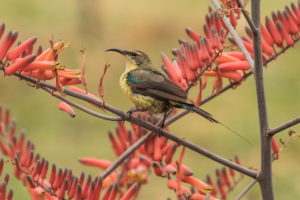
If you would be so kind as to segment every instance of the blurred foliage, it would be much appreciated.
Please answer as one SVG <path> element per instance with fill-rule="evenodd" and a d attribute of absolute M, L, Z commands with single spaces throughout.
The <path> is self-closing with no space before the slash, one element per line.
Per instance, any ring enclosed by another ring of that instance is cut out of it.
<path fill-rule="evenodd" d="M 1 1 L 1 8 L 0 17 L 6 24 L 6 28 L 19 31 L 19 39 L 23 40 L 34 35 L 38 36 L 38 43 L 47 48 L 49 39 L 53 36 L 55 40 L 62 39 L 71 42 L 60 58 L 61 63 L 71 68 L 81 68 L 82 57 L 78 50 L 85 47 L 87 55 L 87 74 L 89 91 L 96 93 L 98 82 L 106 62 L 111 64 L 104 81 L 106 102 L 126 110 L 133 104 L 121 93 L 118 84 L 118 80 L 123 70 L 124 63 L 121 57 L 115 54 L 104 53 L 105 49 L 111 48 L 138 49 L 146 51 L 150 56 L 157 67 L 161 66 L 160 53 L 164 52 L 171 56 L 171 49 L 178 46 L 177 38 L 187 38 L 184 32 L 184 27 L 190 27 L 202 33 L 202 26 L 204 22 L 204 16 L 207 12 L 210 1 L 156 0 L 149 1 L 95 0 L 67 0 L 63 1 L 57 0 L 46 1 L 28 0 Z M 72 168 L 76 175 L 83 171 L 95 174 L 97 170 L 82 166 L 76 160 L 82 156 L 91 156 L 114 160 L 113 154 L 107 135 L 108 130 L 114 130 L 116 123 L 97 119 L 78 111 L 76 118 L 72 119 L 66 114 L 57 109 L 58 101 L 40 90 L 33 89 L 15 77 L 4 77 L 1 74 L 0 83 L 1 92 L 0 103 L 10 108 L 17 122 L 18 130 L 26 128 L 28 137 L 36 145 L 36 151 L 59 167 Z M 243 164 L 258 169 L 260 165 L 259 154 L 259 131 L 255 89 L 253 78 L 249 79 L 236 89 L 228 91 L 202 107 L 221 121 L 236 130 L 253 143 L 253 146 L 248 145 L 222 127 L 211 124 L 196 115 L 192 114 L 181 119 L 171 126 L 171 132 L 187 139 L 227 158 L 233 158 L 235 154 L 239 155 Z M 271 127 L 277 126 L 283 122 L 299 115 L 300 107 L 299 55 L 300 47 L 297 43 L 294 49 L 291 49 L 271 63 L 265 71 L 265 83 L 269 117 Z M 300 164 L 298 153 L 300 141 L 294 140 L 280 156 L 280 160 L 274 163 L 274 186 L 277 199 L 296 199 L 300 196 L 298 171 Z M 167 189 L 165 180 L 152 176 L 149 183 L 143 187 L 138 199 L 164 199 L 168 197 L 175 198 L 175 194 Z M 206 173 L 214 174 L 214 169 L 221 166 L 191 151 L 187 151 L 184 162 L 193 169 L 197 177 L 204 178 Z M 284 9 L 284 5 L 293 1 L 279 1 L 264 0 L 262 4 L 262 17 L 270 14 L 272 10 Z M 9 187 L 14 189 L 14 199 L 29 199 L 26 189 L 12 177 Z M 248 194 L 245 199 L 260 199 L 258 184 Z M 249 183 L 250 179 L 246 178 L 229 197 L 234 197 Z M 243 30 L 245 23 L 242 19 L 239 25 L 239 30 Z M 196 95 L 196 89 L 191 91 L 189 96 L 193 99 Z M 285 134 L 281 133 L 278 137 L 285 138 Z M 5 170 L 11 171 L 8 163 Z M 206 89 L 205 94 L 210 93 L 211 89 Z"/>

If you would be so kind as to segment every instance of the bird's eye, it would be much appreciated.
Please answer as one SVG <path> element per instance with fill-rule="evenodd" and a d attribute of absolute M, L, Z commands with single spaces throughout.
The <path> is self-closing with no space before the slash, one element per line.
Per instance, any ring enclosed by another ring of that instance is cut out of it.
<path fill-rule="evenodd" d="M 131 55 L 132 57 L 136 57 L 138 54 L 134 52 L 132 52 Z"/>

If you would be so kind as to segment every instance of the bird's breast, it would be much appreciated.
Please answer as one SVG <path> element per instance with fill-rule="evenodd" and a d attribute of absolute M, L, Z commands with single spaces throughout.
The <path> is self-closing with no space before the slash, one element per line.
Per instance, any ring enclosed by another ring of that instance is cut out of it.
<path fill-rule="evenodd" d="M 166 112 L 169 108 L 165 102 L 155 99 L 149 96 L 145 96 L 140 94 L 134 93 L 132 92 L 131 88 L 127 83 L 127 78 L 126 80 L 127 74 L 126 72 L 122 74 L 120 78 L 120 86 L 123 93 L 128 96 L 133 103 L 137 106 L 147 110 L 154 113 L 161 113 Z"/>

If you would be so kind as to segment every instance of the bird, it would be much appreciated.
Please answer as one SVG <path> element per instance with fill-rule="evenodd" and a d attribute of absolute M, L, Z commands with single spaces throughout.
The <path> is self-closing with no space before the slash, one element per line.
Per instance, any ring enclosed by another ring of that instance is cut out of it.
<path fill-rule="evenodd" d="M 140 109 L 129 111 L 130 113 L 136 111 L 149 111 L 155 114 L 164 114 L 162 126 L 163 128 L 166 117 L 168 111 L 173 108 L 180 108 L 195 112 L 209 121 L 215 123 L 223 125 L 226 128 L 243 138 L 242 136 L 238 134 L 227 126 L 212 117 L 212 115 L 204 110 L 196 106 L 193 101 L 189 99 L 186 91 L 172 81 L 162 72 L 154 68 L 152 63 L 148 55 L 142 51 L 138 50 L 124 50 L 116 48 L 111 48 L 106 50 L 119 53 L 125 57 L 126 64 L 126 68 L 121 76 L 119 81 L 121 89 L 125 95 L 127 95 L 132 102 Z"/>

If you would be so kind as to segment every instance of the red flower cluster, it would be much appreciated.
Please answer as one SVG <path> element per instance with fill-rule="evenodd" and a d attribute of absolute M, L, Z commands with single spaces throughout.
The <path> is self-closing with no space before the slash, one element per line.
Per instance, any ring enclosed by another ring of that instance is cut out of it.
<path fill-rule="evenodd" d="M 210 8 L 209 13 L 205 18 L 206 22 L 203 28 L 204 29 L 205 37 L 198 34 L 190 28 L 186 29 L 187 35 L 195 42 L 179 40 L 180 45 L 179 49 L 175 49 L 171 52 L 176 56 L 176 60 L 171 61 L 165 54 L 162 54 L 163 65 L 163 69 L 171 80 L 183 88 L 186 89 L 195 84 L 198 79 L 203 80 L 200 84 L 198 96 L 196 100 L 196 104 L 200 104 L 201 98 L 201 92 L 206 86 L 206 77 L 214 77 L 213 88 L 212 92 L 218 92 L 222 87 L 222 78 L 227 78 L 232 81 L 236 82 L 240 82 L 243 78 L 245 71 L 249 70 L 250 66 L 241 52 L 223 51 L 226 47 L 225 42 L 227 37 L 232 44 L 236 45 L 235 41 L 228 36 L 228 32 L 220 16 L 217 12 Z M 287 5 L 284 11 L 272 12 L 272 20 L 266 16 L 266 28 L 261 25 L 262 47 L 264 61 L 267 61 L 267 55 L 272 60 L 276 52 L 275 46 L 285 49 L 291 46 L 299 39 L 300 15 L 300 2 L 297 7 L 293 2 L 290 9 Z M 238 19 L 240 15 L 240 11 L 237 7 L 236 1 L 227 1 L 223 0 L 224 7 L 221 13 L 229 16 L 231 24 L 235 27 Z M 242 41 L 249 53 L 253 56 L 252 34 L 250 29 L 246 28 L 247 37 L 242 37 Z"/>
<path fill-rule="evenodd" d="M 57 82 L 62 85 L 73 85 L 81 83 L 80 78 L 80 73 L 76 70 L 64 69 L 64 67 L 61 67 L 58 61 L 58 56 L 61 51 L 67 46 L 63 41 L 59 41 L 55 45 L 51 39 L 50 43 L 50 47 L 44 51 L 43 51 L 41 46 L 39 46 L 34 54 L 33 48 L 37 38 L 35 37 L 30 38 L 23 42 L 19 42 L 14 48 L 12 48 L 18 37 L 18 32 L 9 31 L 6 35 L 2 41 L 0 45 L 0 60 L 5 68 L 5 75 L 11 75 L 18 72 L 24 75 L 31 76 L 39 80 L 48 80 L 56 78 L 60 81 Z M 0 26 L 0 40 L 4 34 L 5 28 L 4 22 Z"/>
<path fill-rule="evenodd" d="M 33 200 L 53 200 L 64 199 L 66 195 L 70 199 L 80 200 L 84 199 L 91 200 L 99 200 L 101 192 L 105 186 L 105 181 L 102 180 L 101 176 L 96 176 L 93 180 L 90 174 L 85 181 L 85 174 L 83 173 L 78 177 L 74 176 L 71 169 L 65 169 L 57 168 L 55 164 L 52 164 L 52 166 L 49 179 L 47 179 L 47 175 L 49 167 L 49 161 L 37 154 L 34 153 L 34 144 L 28 140 L 26 141 L 24 132 L 18 137 L 16 133 L 16 123 L 10 121 L 10 117 L 9 110 L 7 110 L 3 118 L 2 107 L 0 107 L 0 148 L 3 155 L 9 156 L 11 161 L 14 166 L 14 174 L 16 178 L 20 179 L 27 188 Z M 6 176 L 0 188 L 0 200 L 11 200 L 13 194 L 11 190 L 6 197 L 6 188 L 8 180 L 8 176 Z M 137 190 L 137 185 L 133 184 L 124 195 L 124 200 L 132 198 Z M 3 160 L 0 160 L 0 176 L 3 168 Z M 102 199 L 107 199 L 103 197 Z M 106 192 L 107 195 L 108 190 Z"/>
<path fill-rule="evenodd" d="M 204 199 L 208 195 L 207 199 L 214 200 L 217 194 L 217 190 L 209 176 L 208 177 L 206 182 L 194 177 L 191 169 L 182 163 L 183 155 L 182 152 L 178 161 L 174 160 L 175 153 L 179 146 L 179 144 L 173 142 L 169 142 L 167 138 L 156 136 L 151 137 L 133 153 L 127 165 L 123 164 L 117 172 L 112 173 L 103 180 L 103 187 L 112 187 L 122 173 L 122 177 L 119 181 L 119 190 L 123 187 L 128 188 L 133 184 L 138 183 L 138 190 L 140 190 L 141 185 L 147 183 L 149 178 L 149 173 L 152 168 L 156 176 L 168 179 L 167 183 L 167 187 L 175 191 L 177 195 L 182 195 L 189 199 L 195 199 L 193 200 Z M 131 124 L 132 130 L 127 129 L 122 122 L 119 122 L 117 127 L 115 133 L 109 132 L 109 138 L 116 157 L 118 157 L 145 134 L 148 132 L 135 124 Z M 230 192 L 235 185 L 231 182 L 238 183 L 239 181 L 235 179 L 235 171 L 229 168 L 231 180 L 227 174 L 225 167 L 221 173 L 217 175 L 217 180 L 222 180 L 218 186 L 220 195 L 225 198 L 228 191 Z M 112 162 L 111 161 L 95 158 L 85 157 L 78 160 L 84 165 L 97 167 L 102 169 L 106 169 L 111 166 Z M 154 117 L 149 118 L 149 114 L 145 113 L 140 113 L 137 117 L 155 124 L 158 120 Z M 187 184 L 193 189 L 191 190 L 180 183 L 183 182 Z M 228 190 L 224 190 L 224 186 L 228 186 Z M 236 156 L 236 162 L 240 164 L 238 159 Z"/>

